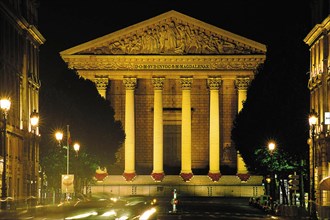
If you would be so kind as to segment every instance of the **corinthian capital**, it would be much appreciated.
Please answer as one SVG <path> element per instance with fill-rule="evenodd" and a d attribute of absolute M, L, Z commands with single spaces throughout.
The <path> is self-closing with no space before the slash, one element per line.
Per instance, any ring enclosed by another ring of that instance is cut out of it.
<path fill-rule="evenodd" d="M 236 88 L 239 90 L 247 90 L 249 86 L 250 82 L 250 78 L 248 77 L 240 77 L 242 78 L 237 78 L 235 82 Z"/>
<path fill-rule="evenodd" d="M 156 78 L 152 78 L 152 82 L 155 90 L 162 90 L 163 88 L 164 82 L 164 78 L 162 77 L 154 77 Z"/>
<path fill-rule="evenodd" d="M 129 90 L 134 90 L 136 88 L 137 80 L 136 78 L 126 78 L 126 76 L 123 80 L 123 82 L 125 86 L 126 89 Z"/>
<path fill-rule="evenodd" d="M 218 90 L 220 87 L 222 83 L 222 82 L 221 78 L 208 78 L 207 81 L 207 86 L 208 86 L 210 90 Z"/>
<path fill-rule="evenodd" d="M 106 89 L 108 85 L 109 80 L 108 77 L 95 77 L 94 82 L 96 85 L 97 89 Z"/>
<path fill-rule="evenodd" d="M 182 77 L 180 81 L 181 83 L 181 87 L 183 90 L 187 89 L 185 90 L 190 90 L 191 88 L 193 79 L 189 77 Z"/>

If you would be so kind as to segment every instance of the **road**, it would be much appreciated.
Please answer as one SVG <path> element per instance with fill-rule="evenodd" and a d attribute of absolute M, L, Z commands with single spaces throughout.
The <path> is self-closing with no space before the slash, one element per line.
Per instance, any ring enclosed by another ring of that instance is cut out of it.
<path fill-rule="evenodd" d="M 172 206 L 169 201 L 167 206 L 164 202 L 166 201 L 161 201 L 161 207 L 163 208 L 158 216 L 158 220 L 177 219 L 187 219 L 191 220 L 212 219 L 220 219 L 224 220 L 229 219 L 243 219 L 247 220 L 264 219 L 297 219 L 297 217 L 283 217 L 272 215 L 252 206 L 249 206 L 248 202 L 248 198 L 180 198 L 177 207 L 176 205 L 177 212 L 175 213 L 171 212 Z"/>
<path fill-rule="evenodd" d="M 255 207 L 249 205 L 248 198 L 198 197 L 188 197 L 178 198 L 178 203 L 175 207 L 175 212 L 173 212 L 173 206 L 171 203 L 171 198 L 158 198 L 157 206 L 151 205 L 147 205 L 150 203 L 140 201 L 150 201 L 145 199 L 142 197 L 133 197 L 129 200 L 131 205 L 127 206 L 126 203 L 119 204 L 118 202 L 114 203 L 104 202 L 97 203 L 96 201 L 85 203 L 79 206 L 65 206 L 59 207 L 56 205 L 49 207 L 40 207 L 27 209 L 21 209 L 5 211 L 1 210 L 0 213 L 0 219 L 4 219 L 8 220 L 13 219 L 55 220 L 62 219 L 75 219 L 80 215 L 79 219 L 123 219 L 118 216 L 130 212 L 132 216 L 138 216 L 147 209 L 154 207 L 158 208 L 157 215 L 153 215 L 153 220 L 168 220 L 185 219 L 189 220 L 220 219 L 224 220 L 228 219 L 232 220 L 239 219 L 249 220 L 266 219 L 304 219 L 302 218 L 292 218 L 275 216 L 265 212 Z M 113 210 L 117 205 L 116 216 L 104 216 L 105 211 Z M 92 212 L 98 214 L 82 217 L 81 214 L 92 213 Z M 66 218 L 69 216 L 75 216 L 75 218 Z"/>

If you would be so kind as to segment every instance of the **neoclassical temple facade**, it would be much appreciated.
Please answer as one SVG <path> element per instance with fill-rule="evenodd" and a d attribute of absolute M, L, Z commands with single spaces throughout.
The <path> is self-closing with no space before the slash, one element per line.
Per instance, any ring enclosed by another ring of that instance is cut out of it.
<path fill-rule="evenodd" d="M 223 169 L 233 169 L 235 174 L 248 174 L 244 161 L 236 150 L 231 140 L 231 133 L 232 123 L 236 115 L 243 107 L 243 103 L 246 98 L 247 90 L 258 66 L 264 62 L 266 57 L 266 46 L 175 11 L 170 11 L 134 25 L 63 51 L 59 53 L 70 69 L 74 69 L 80 76 L 94 82 L 101 96 L 110 101 L 115 111 L 115 118 L 121 121 L 124 126 L 126 137 L 122 151 L 124 163 L 123 175 L 127 181 L 133 181 L 138 174 L 150 174 L 156 182 L 162 181 L 165 175 L 177 173 L 187 183 L 194 175 L 195 171 L 205 170 L 212 181 L 218 181 L 221 177 Z"/>

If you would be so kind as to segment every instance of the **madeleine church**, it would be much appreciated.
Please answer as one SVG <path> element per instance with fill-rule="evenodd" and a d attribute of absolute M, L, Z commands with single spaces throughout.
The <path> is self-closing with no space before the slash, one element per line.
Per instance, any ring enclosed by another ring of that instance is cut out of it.
<path fill-rule="evenodd" d="M 126 137 L 121 150 L 124 163 L 122 175 L 127 182 L 134 182 L 139 175 L 147 175 L 155 182 L 161 182 L 166 180 L 168 174 L 175 174 L 185 182 L 191 182 L 196 170 L 200 176 L 203 170 L 211 183 L 220 181 L 223 175 L 222 167 L 233 170 L 234 174 L 249 174 L 244 162 L 231 140 L 232 123 L 237 113 L 242 109 L 246 96 L 248 87 L 259 65 L 263 64 L 266 58 L 266 46 L 257 42 L 232 33 L 183 14 L 172 10 L 147 20 L 63 51 L 59 53 L 70 69 L 74 69 L 80 76 L 94 82 L 101 96 L 110 101 L 115 113 L 115 119 L 121 121 L 125 131 Z"/>

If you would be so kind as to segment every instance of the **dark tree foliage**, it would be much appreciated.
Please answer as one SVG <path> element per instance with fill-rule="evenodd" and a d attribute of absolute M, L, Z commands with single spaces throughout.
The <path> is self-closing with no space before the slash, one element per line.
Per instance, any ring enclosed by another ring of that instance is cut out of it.
<path fill-rule="evenodd" d="M 263 173 L 265 167 L 261 166 L 261 161 L 255 155 L 256 150 L 262 148 L 267 148 L 268 142 L 273 139 L 276 142 L 277 148 L 287 156 L 286 161 L 293 161 L 297 162 L 302 159 L 308 160 L 308 144 L 307 146 L 308 132 L 309 92 L 307 87 L 308 77 L 307 73 L 309 68 L 308 47 L 298 38 L 292 41 L 292 36 L 282 36 L 280 43 L 284 44 L 283 49 L 268 48 L 267 60 L 264 65 L 259 68 L 248 90 L 247 99 L 241 112 L 239 113 L 234 121 L 232 132 L 232 139 L 248 167 L 250 172 Z"/>
<path fill-rule="evenodd" d="M 121 123 L 114 120 L 114 112 L 110 103 L 102 98 L 98 93 L 95 86 L 91 81 L 80 78 L 74 71 L 64 71 L 56 73 L 59 75 L 49 76 L 45 77 L 40 94 L 40 114 L 42 121 L 41 128 L 42 134 L 40 154 L 45 156 L 50 153 L 49 149 L 53 148 L 57 144 L 54 135 L 56 130 L 61 129 L 66 136 L 67 124 L 69 127 L 72 142 L 78 142 L 86 154 L 97 158 L 101 167 L 108 167 L 115 162 L 115 153 L 123 142 L 125 138 Z"/>

